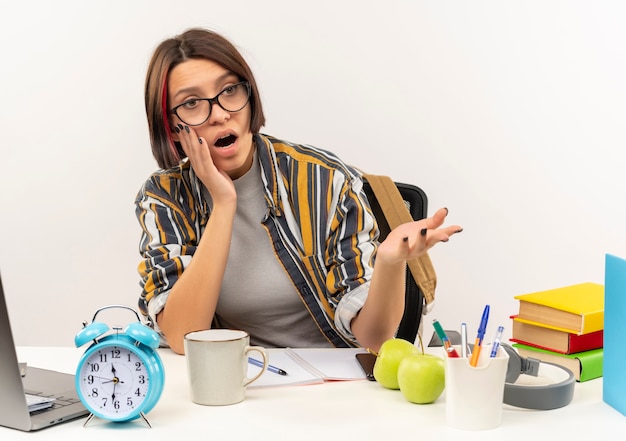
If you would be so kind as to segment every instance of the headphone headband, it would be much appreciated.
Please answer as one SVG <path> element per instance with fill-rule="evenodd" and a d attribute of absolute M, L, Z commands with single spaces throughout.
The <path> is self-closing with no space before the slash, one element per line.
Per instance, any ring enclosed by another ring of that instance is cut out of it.
<path fill-rule="evenodd" d="M 509 354 L 509 360 L 504 391 L 504 403 L 517 407 L 541 410 L 549 410 L 563 407 L 570 403 L 574 395 L 575 379 L 573 373 L 568 369 L 559 365 L 545 362 L 532 358 L 521 357 L 510 345 L 502 343 L 501 347 Z M 518 384 L 517 382 L 521 374 L 525 374 L 524 380 Z"/>

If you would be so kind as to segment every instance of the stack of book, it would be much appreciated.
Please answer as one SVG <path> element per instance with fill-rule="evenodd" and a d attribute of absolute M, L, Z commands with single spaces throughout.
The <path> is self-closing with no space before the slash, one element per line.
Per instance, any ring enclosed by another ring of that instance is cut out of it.
<path fill-rule="evenodd" d="M 581 382 L 602 376 L 604 311 L 604 285 L 592 283 L 582 283 L 561 288 L 515 296 L 519 303 L 519 313 L 512 316 L 512 337 L 513 345 L 521 356 L 533 358 L 567 367 L 574 373 L 577 381 Z"/>

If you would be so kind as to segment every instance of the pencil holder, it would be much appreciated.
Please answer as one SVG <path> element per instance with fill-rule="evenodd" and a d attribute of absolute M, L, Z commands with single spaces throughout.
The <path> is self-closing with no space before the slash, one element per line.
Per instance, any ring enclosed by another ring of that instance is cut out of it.
<path fill-rule="evenodd" d="M 470 358 L 449 358 L 444 353 L 445 363 L 445 394 L 446 422 L 449 427 L 464 430 L 487 430 L 496 428 L 500 426 L 502 418 L 504 387 L 509 355 L 499 347 L 494 359 L 490 357 L 491 348 L 487 346 L 482 349 L 476 367 L 470 366 Z M 461 353 L 460 347 L 456 347 L 457 352 Z"/>

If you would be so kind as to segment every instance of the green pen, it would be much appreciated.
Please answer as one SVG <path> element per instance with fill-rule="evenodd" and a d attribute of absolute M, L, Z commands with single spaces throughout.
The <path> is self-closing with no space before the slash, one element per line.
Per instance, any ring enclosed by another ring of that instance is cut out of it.
<path fill-rule="evenodd" d="M 445 332 L 438 321 L 435 318 L 433 321 L 433 326 L 437 334 L 446 350 L 448 357 L 453 358 L 460 358 L 455 348 L 451 345 L 450 341 Z"/>

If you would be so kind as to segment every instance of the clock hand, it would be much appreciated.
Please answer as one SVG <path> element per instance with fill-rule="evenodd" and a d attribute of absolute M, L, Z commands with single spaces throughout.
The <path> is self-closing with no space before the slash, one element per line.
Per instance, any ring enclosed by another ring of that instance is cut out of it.
<path fill-rule="evenodd" d="M 91 377 L 101 379 L 105 379 L 106 377 L 107 381 L 103 381 L 102 383 L 107 383 L 115 380 L 111 379 L 110 379 L 107 377 L 91 375 Z"/>
<path fill-rule="evenodd" d="M 109 380 L 102 382 L 102 384 L 104 384 L 112 382 L 114 383 L 113 394 L 113 399 L 114 397 L 115 385 L 117 382 L 116 371 L 114 366 L 112 362 L 111 366 L 111 370 L 113 375 L 113 378 Z"/>
<path fill-rule="evenodd" d="M 117 384 L 125 382 L 121 380 L 117 377 L 116 372 L 116 370 L 112 362 L 111 366 L 111 370 L 114 376 L 113 379 L 103 383 L 113 382 L 113 390 L 111 396 L 114 401 L 116 397 L 115 392 Z"/>
<path fill-rule="evenodd" d="M 113 379 L 101 382 L 101 384 L 105 384 L 113 382 L 113 383 L 118 384 L 122 384 L 125 382 L 119 379 L 120 378 L 115 377 Z M 98 377 L 101 378 L 103 377 Z"/>
<path fill-rule="evenodd" d="M 115 394 L 116 386 L 119 381 L 119 380 L 116 375 L 116 371 L 114 366 L 112 362 L 111 365 L 111 369 L 114 376 L 112 382 L 113 380 L 113 388 L 112 395 L 112 399 L 115 400 Z"/>

